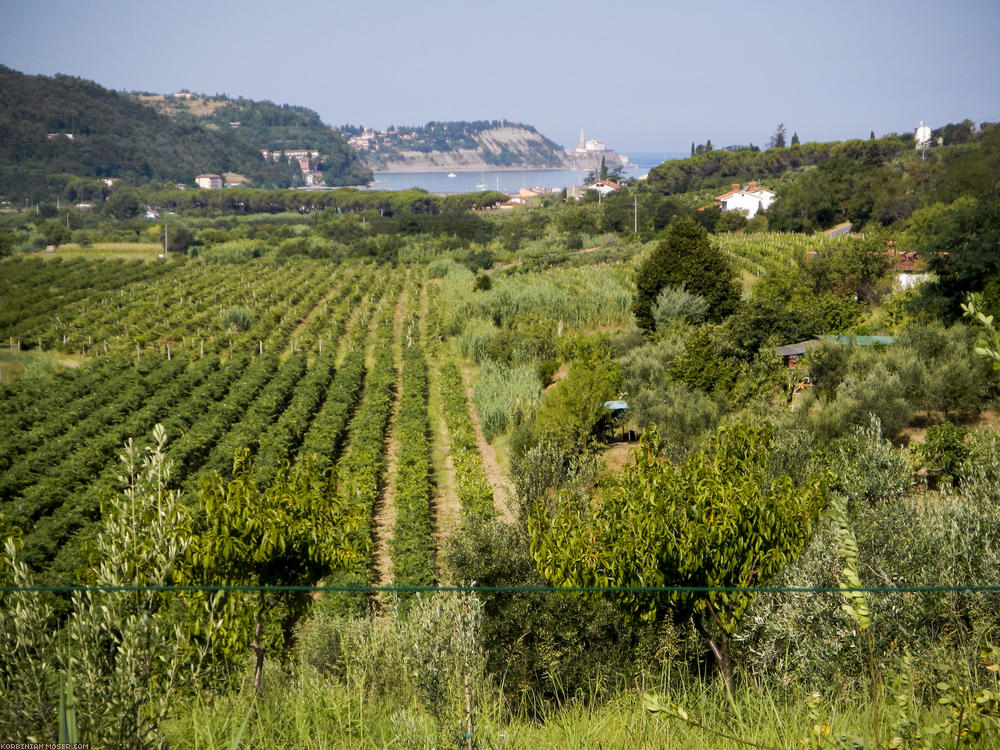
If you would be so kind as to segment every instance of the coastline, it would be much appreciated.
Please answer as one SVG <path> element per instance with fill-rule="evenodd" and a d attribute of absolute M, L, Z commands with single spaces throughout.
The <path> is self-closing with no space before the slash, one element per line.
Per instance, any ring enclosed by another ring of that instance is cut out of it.
<path fill-rule="evenodd" d="M 553 172 L 562 171 L 591 171 L 587 169 L 576 169 L 572 167 L 535 165 L 525 164 L 527 165 L 501 166 L 484 165 L 484 166 L 457 165 L 449 168 L 437 166 L 420 167 L 407 165 L 402 168 L 378 168 L 369 166 L 374 174 L 439 174 L 446 175 L 453 172 L 457 174 L 471 174 L 485 172 L 494 173 L 501 172 L 549 171 Z"/>

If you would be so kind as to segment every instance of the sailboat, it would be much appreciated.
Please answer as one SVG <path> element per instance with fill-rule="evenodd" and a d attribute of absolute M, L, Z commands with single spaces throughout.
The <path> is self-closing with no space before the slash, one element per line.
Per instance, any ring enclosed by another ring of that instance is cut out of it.
<path fill-rule="evenodd" d="M 481 182 L 475 185 L 477 190 L 486 190 L 485 175 L 485 169 L 481 173 Z"/>
<path fill-rule="evenodd" d="M 453 172 L 449 172 L 451 173 L 448 173 L 447 177 L 451 178 L 455 178 L 457 175 Z"/>

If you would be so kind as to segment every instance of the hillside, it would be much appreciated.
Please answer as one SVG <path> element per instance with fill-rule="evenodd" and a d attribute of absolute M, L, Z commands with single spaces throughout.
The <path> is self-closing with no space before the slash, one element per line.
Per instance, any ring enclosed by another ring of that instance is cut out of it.
<path fill-rule="evenodd" d="M 358 151 L 365 163 L 375 171 L 398 172 L 446 171 L 469 171 L 505 169 L 541 169 L 596 168 L 600 162 L 599 156 L 591 163 L 581 164 L 579 158 L 572 157 L 560 146 L 529 125 L 503 120 L 468 122 L 430 122 L 423 126 L 398 126 L 382 131 L 345 127 L 344 131 L 351 135 L 350 142 Z M 613 152 L 608 152 L 611 161 Z"/>
<path fill-rule="evenodd" d="M 300 178 L 292 165 L 266 164 L 255 151 L 229 133 L 213 132 L 199 126 L 175 122 L 123 95 L 92 82 L 69 76 L 29 76 L 3 66 L 0 71 L 0 193 L 16 197 L 44 193 L 54 174 L 69 174 L 85 177 L 113 177 L 135 185 L 156 180 L 191 183 L 195 175 L 206 172 L 237 172 L 261 186 L 291 186 Z"/>
<path fill-rule="evenodd" d="M 312 149 L 321 152 L 318 167 L 326 184 L 336 186 L 365 184 L 372 179 L 372 175 L 338 131 L 323 123 L 315 111 L 300 106 L 278 105 L 268 101 L 257 101 L 179 92 L 171 95 L 138 93 L 133 95 L 137 101 L 181 125 L 202 127 L 215 132 L 225 132 L 253 149 L 282 150 Z"/>

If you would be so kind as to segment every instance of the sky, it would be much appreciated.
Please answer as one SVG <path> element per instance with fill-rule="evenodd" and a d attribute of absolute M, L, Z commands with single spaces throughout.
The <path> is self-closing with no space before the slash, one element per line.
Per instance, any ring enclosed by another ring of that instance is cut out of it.
<path fill-rule="evenodd" d="M 766 145 L 779 122 L 803 140 L 840 140 L 911 131 L 921 120 L 935 127 L 968 118 L 976 122 L 1000 120 L 1000 8 L 998 0 L 952 0 L 948 2 L 870 0 L 722 3 L 639 0 L 492 2 L 440 0 L 307 0 L 295 3 L 119 0 L 0 0 L 0 63 L 27 74 L 71 74 L 116 90 L 170 93 L 181 89 L 307 106 L 331 126 L 347 123 L 377 128 L 451 120 L 507 119 L 528 123 L 563 146 L 575 147 L 581 130 L 622 152 L 688 152 L 691 143 Z"/>

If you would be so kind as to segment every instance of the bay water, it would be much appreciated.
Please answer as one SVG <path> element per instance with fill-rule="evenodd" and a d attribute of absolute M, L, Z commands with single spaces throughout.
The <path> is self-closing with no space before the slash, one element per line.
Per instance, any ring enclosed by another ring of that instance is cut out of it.
<path fill-rule="evenodd" d="M 516 193 L 522 188 L 542 187 L 548 190 L 564 189 L 574 185 L 582 185 L 590 170 L 486 170 L 473 172 L 460 172 L 451 177 L 442 172 L 375 172 L 375 181 L 367 187 L 374 190 L 404 190 L 414 188 L 421 188 L 433 194 L 469 193 L 484 190 L 494 190 L 508 194 Z M 648 173 L 649 169 L 669 160 L 684 158 L 689 154 L 666 152 L 627 152 L 631 165 L 621 170 L 624 178 L 638 178 Z"/>

